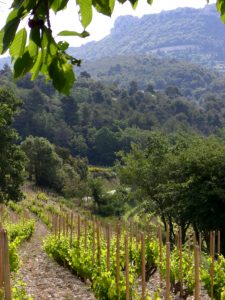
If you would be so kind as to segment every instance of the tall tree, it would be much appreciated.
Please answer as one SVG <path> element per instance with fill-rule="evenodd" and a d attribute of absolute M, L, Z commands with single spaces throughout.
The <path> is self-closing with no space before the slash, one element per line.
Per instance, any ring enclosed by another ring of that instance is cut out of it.
<path fill-rule="evenodd" d="M 24 178 L 24 172 L 25 154 L 15 142 L 18 140 L 18 136 L 15 130 L 11 128 L 13 117 L 20 103 L 13 94 L 12 92 L 6 89 L 0 89 L 0 202 L 10 200 L 17 201 L 22 198 L 22 194 L 20 190 L 20 186 L 23 182 Z"/>

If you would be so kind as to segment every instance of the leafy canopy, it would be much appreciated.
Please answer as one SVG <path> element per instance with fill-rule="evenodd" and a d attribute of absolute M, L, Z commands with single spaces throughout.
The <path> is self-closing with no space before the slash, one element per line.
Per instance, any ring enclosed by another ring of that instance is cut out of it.
<path fill-rule="evenodd" d="M 48 79 L 52 79 L 54 87 L 60 92 L 68 95 L 75 81 L 75 76 L 73 66 L 80 66 L 81 60 L 73 57 L 66 52 L 70 44 L 63 40 L 56 42 L 52 32 L 50 16 L 52 12 L 56 14 L 65 9 L 70 0 L 45 0 L 47 1 L 36 0 L 28 1 L 15 0 L 11 2 L 11 9 L 4 26 L 0 32 L 0 53 L 3 54 L 9 50 L 14 66 L 14 78 L 20 78 L 30 71 L 33 80 L 41 73 Z M 97 12 L 107 16 L 111 16 L 113 12 L 116 0 L 77 0 L 76 3 L 79 8 L 79 20 L 84 29 L 81 33 L 69 30 L 64 30 L 58 33 L 58 36 L 71 36 L 83 38 L 90 36 L 86 29 L 92 20 L 92 13 L 94 8 Z M 221 15 L 223 21 L 225 21 L 225 0 L 217 0 L 217 8 Z M 139 0 L 129 0 L 135 10 Z M 26 26 L 21 28 L 20 24 L 25 24 L 24 19 L 27 20 L 28 28 Z M 121 5 L 128 0 L 117 0 Z M 152 4 L 153 0 L 147 0 L 148 4 Z"/>
<path fill-rule="evenodd" d="M 25 154 L 15 142 L 18 140 L 18 136 L 15 130 L 11 128 L 13 121 L 14 116 L 20 103 L 14 95 L 10 90 L 1 88 L 0 91 L 0 203 L 10 200 L 17 201 L 22 198 L 22 192 L 20 191 L 20 187 L 23 182 L 24 178 L 24 172 Z"/>

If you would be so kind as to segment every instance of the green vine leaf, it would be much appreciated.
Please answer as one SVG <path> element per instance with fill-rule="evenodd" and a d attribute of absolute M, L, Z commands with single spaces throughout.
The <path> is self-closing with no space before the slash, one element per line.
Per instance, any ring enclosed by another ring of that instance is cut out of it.
<path fill-rule="evenodd" d="M 27 32 L 25 28 L 23 28 L 16 34 L 15 38 L 12 43 L 9 49 L 10 54 L 13 60 L 16 58 L 21 57 L 23 54 L 25 49 L 27 37 Z"/>
<path fill-rule="evenodd" d="M 92 18 L 92 0 L 77 0 L 77 4 L 79 5 L 80 9 L 79 13 L 81 18 L 81 23 L 85 29 L 91 22 Z"/>

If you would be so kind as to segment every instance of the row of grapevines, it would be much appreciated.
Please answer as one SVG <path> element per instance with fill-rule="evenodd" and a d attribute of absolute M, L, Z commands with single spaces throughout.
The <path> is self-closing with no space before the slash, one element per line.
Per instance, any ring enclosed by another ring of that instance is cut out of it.
<path fill-rule="evenodd" d="M 22 206 L 15 202 L 10 200 L 7 204 L 8 208 L 9 208 L 13 211 L 17 213 L 19 216 L 23 211 L 23 210 Z"/>
<path fill-rule="evenodd" d="M 35 227 L 35 223 L 33 220 L 29 220 L 26 222 L 20 222 L 16 224 L 6 224 L 5 226 L 8 232 L 9 244 L 10 265 L 10 268 L 12 272 L 17 272 L 19 268 L 20 262 L 19 257 L 17 251 L 18 247 L 20 246 L 22 242 L 30 238 L 32 235 L 34 231 Z"/>
<path fill-rule="evenodd" d="M 28 209 L 34 214 L 45 224 L 50 228 L 52 227 L 51 222 L 48 215 L 46 214 L 45 207 L 40 205 L 36 205 L 36 202 L 34 201 L 32 202 L 27 202 L 26 204 Z"/>
<path fill-rule="evenodd" d="M 27 294 L 26 289 L 26 285 L 22 280 L 18 279 L 16 279 L 12 287 L 12 300 L 33 300 L 33 297 Z"/>
<path fill-rule="evenodd" d="M 218 300 L 225 299 L 225 259 L 221 254 L 218 258 L 213 264 L 213 272 L 212 269 L 212 258 L 205 253 L 201 253 L 200 266 L 200 280 L 202 283 L 202 285 L 207 292 L 210 297 L 211 295 L 213 285 L 213 299 Z M 184 246 L 182 253 L 182 275 L 184 287 L 184 294 L 189 295 L 193 293 L 195 286 L 195 275 L 194 258 L 194 254 L 192 250 L 192 252 Z M 173 291 L 176 291 L 176 286 L 180 287 L 180 278 L 181 274 L 180 265 L 180 256 L 179 249 L 174 248 L 170 256 L 170 280 Z M 166 250 L 164 245 L 162 253 L 162 259 L 160 263 L 159 256 L 156 260 L 158 267 L 159 271 L 164 279 L 166 278 Z M 212 271 L 213 273 L 213 283 L 212 280 Z"/>
<path fill-rule="evenodd" d="M 97 240 L 95 240 L 91 231 L 90 230 L 86 238 L 86 239 L 82 236 L 79 241 L 76 239 L 70 244 L 69 238 L 62 236 L 60 239 L 52 235 L 47 238 L 44 243 L 44 248 L 47 253 L 59 263 L 66 265 L 79 277 L 84 281 L 88 279 L 91 281 L 93 290 L 96 297 L 100 299 L 126 299 L 125 264 L 125 248 L 121 238 L 120 251 L 119 282 L 116 286 L 116 270 L 117 260 L 116 255 L 117 251 L 116 242 L 117 244 L 116 237 L 112 237 L 110 244 L 110 265 L 107 269 L 107 243 L 103 236 L 100 242 L 101 246 L 98 253 L 97 249 L 93 250 L 93 245 L 97 246 Z M 138 286 L 138 278 L 141 272 L 141 244 L 133 243 L 129 245 L 129 260 L 130 264 L 129 269 L 129 278 L 130 294 L 133 299 L 141 299 L 137 292 Z M 146 266 L 153 267 L 155 264 L 159 249 L 157 241 L 150 241 L 146 243 Z"/>

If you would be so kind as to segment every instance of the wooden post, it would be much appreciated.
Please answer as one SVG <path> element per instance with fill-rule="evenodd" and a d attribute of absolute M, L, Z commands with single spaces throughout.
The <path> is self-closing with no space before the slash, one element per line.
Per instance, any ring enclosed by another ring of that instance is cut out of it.
<path fill-rule="evenodd" d="M 129 283 L 129 261 L 128 244 L 128 238 L 126 234 L 125 237 L 125 266 L 126 282 L 126 300 L 130 300 L 130 292 L 129 288 L 130 290 Z"/>
<path fill-rule="evenodd" d="M 4 241 L 4 270 L 3 268 L 4 276 L 4 280 L 5 296 L 5 300 L 10 300 L 12 299 L 11 294 L 10 274 L 10 264 L 9 257 L 8 240 L 7 233 L 4 229 L 3 233 Z"/>
<path fill-rule="evenodd" d="M 221 234 L 220 230 L 218 230 L 217 235 L 217 252 L 218 258 L 220 256 L 221 246 Z"/>
<path fill-rule="evenodd" d="M 212 257 L 212 231 L 210 231 L 210 257 Z"/>
<path fill-rule="evenodd" d="M 64 238 L 65 237 L 66 231 L 65 216 L 66 215 L 63 215 L 62 220 L 63 234 Z"/>
<path fill-rule="evenodd" d="M 196 234 L 197 233 L 193 232 L 193 247 L 197 246 L 196 245 Z"/>
<path fill-rule="evenodd" d="M 166 243 L 169 243 L 170 241 L 169 237 L 170 235 L 169 225 L 167 223 L 166 228 Z"/>
<path fill-rule="evenodd" d="M 199 247 L 200 246 L 196 245 L 194 247 L 194 251 L 195 267 L 195 300 L 200 300 L 200 285 L 199 272 L 200 266 L 199 254 L 200 250 L 199 252 Z"/>
<path fill-rule="evenodd" d="M 78 247 L 79 249 L 80 245 L 80 215 L 78 215 L 78 222 L 77 233 Z"/>
<path fill-rule="evenodd" d="M 100 225 L 98 220 L 97 225 L 97 256 L 98 264 L 100 267 L 101 257 L 101 253 L 100 238 Z"/>
<path fill-rule="evenodd" d="M 67 212 L 66 217 L 66 235 L 68 238 L 69 234 L 69 215 Z"/>
<path fill-rule="evenodd" d="M 180 296 L 182 299 L 183 295 L 183 262 L 182 245 L 182 234 L 181 227 L 179 227 L 178 241 L 179 249 L 180 266 L 180 279 L 179 277 L 180 281 Z"/>
<path fill-rule="evenodd" d="M 167 242 L 166 245 L 166 300 L 170 300 L 170 242 Z"/>
<path fill-rule="evenodd" d="M 71 218 L 70 222 L 71 220 L 70 225 L 70 247 L 72 247 L 73 237 L 73 213 L 71 213 Z"/>
<path fill-rule="evenodd" d="M 3 289 L 4 285 L 4 278 L 3 273 L 4 275 L 3 267 L 4 253 L 3 249 L 4 251 L 4 241 L 3 230 L 4 229 L 0 228 L 0 289 Z"/>
<path fill-rule="evenodd" d="M 132 246 L 133 236 L 133 224 L 131 219 L 130 224 L 130 243 Z"/>
<path fill-rule="evenodd" d="M 84 242 L 85 252 L 87 248 L 87 227 L 88 223 L 87 225 L 87 220 L 85 217 L 84 226 Z"/>
<path fill-rule="evenodd" d="M 138 224 L 136 224 L 136 249 L 138 249 L 139 241 L 139 235 L 138 228 Z"/>
<path fill-rule="evenodd" d="M 60 240 L 61 230 L 61 216 L 58 216 L 58 237 Z"/>
<path fill-rule="evenodd" d="M 189 234 L 188 243 L 188 271 L 190 271 L 191 265 L 191 238 Z"/>
<path fill-rule="evenodd" d="M 145 273 L 146 272 L 145 267 L 146 262 L 145 261 L 145 237 L 143 232 L 141 235 L 141 257 L 142 265 L 141 269 L 142 273 L 142 300 L 145 300 L 146 294 L 146 292 Z"/>
<path fill-rule="evenodd" d="M 214 267 L 215 251 L 215 231 L 212 231 L 210 236 L 211 238 L 211 243 L 210 241 L 211 249 L 211 265 L 210 269 L 211 285 L 211 299 L 213 299 L 214 295 Z"/>
<path fill-rule="evenodd" d="M 107 230 L 107 271 L 111 270 L 110 269 L 110 226 L 108 223 Z"/>
<path fill-rule="evenodd" d="M 94 265 L 95 261 L 95 221 L 93 221 L 92 226 L 92 234 L 93 238 L 92 243 L 92 262 Z"/>
<path fill-rule="evenodd" d="M 55 215 L 53 215 L 53 233 L 56 239 L 57 233 L 57 216 Z"/>
<path fill-rule="evenodd" d="M 11 292 L 10 273 L 9 251 L 8 246 L 8 240 L 7 233 L 5 230 L 1 229 L 0 232 L 0 289 L 2 289 L 4 295 L 4 299 L 6 300 L 10 300 L 12 299 Z"/>
<path fill-rule="evenodd" d="M 200 231 L 199 234 L 199 263 L 201 266 L 201 258 L 202 244 L 202 235 Z"/>
<path fill-rule="evenodd" d="M 55 221 L 53 213 L 51 216 L 51 230 L 54 234 L 55 232 Z"/>
<path fill-rule="evenodd" d="M 159 247 L 159 257 L 160 265 L 161 267 L 162 259 L 162 231 L 160 225 L 159 226 L 158 231 Z M 162 288 L 162 277 L 161 272 L 159 272 L 160 280 L 160 288 Z"/>
<path fill-rule="evenodd" d="M 116 285 L 117 299 L 120 299 L 120 224 L 118 224 L 117 227 L 117 232 L 116 249 Z"/>

